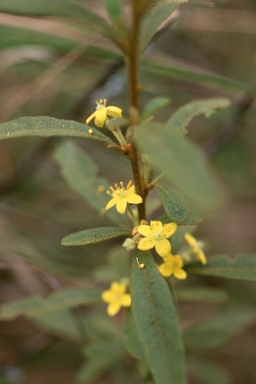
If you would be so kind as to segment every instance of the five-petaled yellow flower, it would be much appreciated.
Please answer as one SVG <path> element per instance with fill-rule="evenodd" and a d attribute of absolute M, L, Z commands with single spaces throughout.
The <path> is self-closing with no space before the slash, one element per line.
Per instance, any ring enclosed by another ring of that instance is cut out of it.
<path fill-rule="evenodd" d="M 109 303 L 107 309 L 107 313 L 109 316 L 113 316 L 117 314 L 122 306 L 127 307 L 131 306 L 131 298 L 130 294 L 126 293 L 126 284 L 124 283 L 112 282 L 109 290 L 103 292 L 102 295 L 102 300 L 107 303 Z"/>
<path fill-rule="evenodd" d="M 177 224 L 175 223 L 163 224 L 159 221 L 151 221 L 149 225 L 140 225 L 138 228 L 138 233 L 146 237 L 141 239 L 138 244 L 138 249 L 143 250 L 147 250 L 151 249 L 155 247 L 157 253 L 162 257 L 168 256 L 171 250 L 171 245 L 167 238 L 174 234 L 177 228 Z"/>
<path fill-rule="evenodd" d="M 101 127 L 102 128 L 107 118 L 107 115 L 113 117 L 122 117 L 122 111 L 120 108 L 113 106 L 106 106 L 106 100 L 105 98 L 103 102 L 102 98 L 99 103 L 96 101 L 97 104 L 96 111 L 88 117 L 86 121 L 86 126 L 94 117 L 94 122 L 97 127 Z"/>
<path fill-rule="evenodd" d="M 119 213 L 124 214 L 127 206 L 127 203 L 134 204 L 139 204 L 143 201 L 141 197 L 135 193 L 135 189 L 134 185 L 132 186 L 131 187 L 132 181 L 129 181 L 129 182 L 126 189 L 124 188 L 123 183 L 124 182 L 120 182 L 121 187 L 118 187 L 116 183 L 115 185 L 116 189 L 115 191 L 113 187 L 110 187 L 112 193 L 108 191 L 106 193 L 110 194 L 113 198 L 109 201 L 105 209 L 107 210 L 115 205 L 116 205 L 116 208 Z"/>
<path fill-rule="evenodd" d="M 193 253 L 197 254 L 198 259 L 202 262 L 201 263 L 205 265 L 207 262 L 207 260 L 205 254 L 202 249 L 204 245 L 205 244 L 201 241 L 199 241 L 189 233 L 186 233 L 184 237 L 185 237 L 185 239 L 188 243 L 190 246 Z"/>
<path fill-rule="evenodd" d="M 180 256 L 176 255 L 176 256 L 169 254 L 168 256 L 164 258 L 164 263 L 159 266 L 158 269 L 162 276 L 167 277 L 173 275 L 178 279 L 184 279 L 187 277 L 187 273 L 182 269 L 183 263 L 183 262 Z"/>

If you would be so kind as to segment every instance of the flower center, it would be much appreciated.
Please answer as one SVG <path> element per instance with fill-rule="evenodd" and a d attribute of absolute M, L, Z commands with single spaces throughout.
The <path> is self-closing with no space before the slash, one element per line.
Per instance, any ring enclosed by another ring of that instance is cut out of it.
<path fill-rule="evenodd" d="M 155 240 L 159 241 L 160 240 L 164 237 L 163 236 L 161 232 L 156 232 L 154 236 Z"/>
<path fill-rule="evenodd" d="M 120 190 L 120 197 L 122 198 L 126 197 L 126 190 L 122 189 L 124 190 Z"/>

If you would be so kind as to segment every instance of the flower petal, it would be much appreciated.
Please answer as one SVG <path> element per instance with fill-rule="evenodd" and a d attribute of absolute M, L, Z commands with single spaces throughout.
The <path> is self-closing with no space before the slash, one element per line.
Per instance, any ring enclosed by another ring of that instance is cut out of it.
<path fill-rule="evenodd" d="M 118 199 L 114 198 L 112 198 L 108 203 L 105 208 L 107 210 L 117 204 Z"/>
<path fill-rule="evenodd" d="M 119 301 L 114 301 L 110 303 L 107 308 L 107 313 L 109 316 L 113 316 L 117 314 L 121 307 L 121 305 Z"/>
<path fill-rule="evenodd" d="M 103 127 L 105 121 L 107 117 L 106 108 L 102 108 L 102 109 L 96 111 L 95 113 L 95 117 L 94 121 L 95 125 L 99 127 Z"/>
<path fill-rule="evenodd" d="M 111 116 L 112 117 L 122 117 L 122 109 L 119 108 L 114 106 L 108 106 L 107 108 L 106 106 L 106 111 L 107 115 Z"/>
<path fill-rule="evenodd" d="M 177 224 L 175 223 L 171 223 L 164 225 L 161 231 L 162 235 L 166 238 L 168 238 L 174 234 L 177 229 Z"/>
<path fill-rule="evenodd" d="M 184 235 L 185 239 L 189 245 L 194 246 L 197 242 L 197 240 L 189 233 L 187 233 Z"/>
<path fill-rule="evenodd" d="M 128 193 L 135 193 L 135 187 L 133 184 L 128 190 L 127 188 Z"/>
<path fill-rule="evenodd" d="M 156 242 L 155 246 L 156 252 L 162 257 L 167 257 L 171 250 L 171 246 L 170 242 L 166 239 L 162 239 L 157 241 Z"/>
<path fill-rule="evenodd" d="M 120 304 L 125 307 L 127 307 L 131 306 L 131 298 L 130 294 L 123 294 L 120 298 Z"/>
<path fill-rule="evenodd" d="M 128 193 L 126 199 L 128 203 L 133 204 L 138 204 L 142 203 L 143 200 L 142 200 L 141 196 L 138 195 L 134 193 Z"/>
<path fill-rule="evenodd" d="M 125 198 L 121 198 L 117 200 L 116 207 L 117 211 L 121 214 L 124 214 L 126 209 L 127 203 L 126 199 Z"/>
<path fill-rule="evenodd" d="M 151 221 L 150 223 L 150 227 L 151 226 L 154 233 L 159 232 L 161 232 L 163 224 L 162 226 L 162 222 L 158 221 Z"/>
<path fill-rule="evenodd" d="M 151 237 L 153 236 L 153 232 L 151 227 L 148 225 L 139 225 L 138 228 L 138 233 L 144 236 Z"/>
<path fill-rule="evenodd" d="M 172 263 L 165 263 L 161 264 L 158 268 L 158 269 L 162 276 L 167 277 L 171 276 L 173 272 L 173 268 L 171 264 Z"/>
<path fill-rule="evenodd" d="M 88 117 L 86 121 L 86 125 L 95 117 L 96 111 Z"/>
<path fill-rule="evenodd" d="M 146 237 L 142 239 L 138 244 L 138 249 L 143 250 L 148 250 L 153 248 L 154 247 L 156 243 L 155 239 L 148 237 Z"/>
<path fill-rule="evenodd" d="M 108 303 L 112 301 L 113 299 L 114 294 L 113 293 L 111 290 L 109 290 L 102 292 L 102 293 L 101 297 L 104 302 Z"/>
<path fill-rule="evenodd" d="M 187 273 L 182 269 L 178 268 L 175 268 L 173 273 L 176 278 L 184 280 L 182 279 L 185 279 L 187 277 Z"/>
<path fill-rule="evenodd" d="M 198 257 L 203 265 L 207 264 L 207 260 L 205 254 L 202 250 L 198 250 Z"/>

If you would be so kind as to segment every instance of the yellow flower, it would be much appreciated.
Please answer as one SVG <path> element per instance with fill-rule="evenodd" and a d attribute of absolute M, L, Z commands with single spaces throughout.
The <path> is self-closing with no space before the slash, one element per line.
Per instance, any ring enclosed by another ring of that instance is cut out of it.
<path fill-rule="evenodd" d="M 86 121 L 86 126 L 94 117 L 94 122 L 97 127 L 103 127 L 104 124 L 107 118 L 107 115 L 113 117 L 122 117 L 122 110 L 119 108 L 114 106 L 110 106 L 106 107 L 106 100 L 105 98 L 103 102 L 102 98 L 99 103 L 95 102 L 97 103 L 96 111 L 88 117 Z"/>
<path fill-rule="evenodd" d="M 116 208 L 119 213 L 124 214 L 127 206 L 127 203 L 134 204 L 139 204 L 143 201 L 141 197 L 135 193 L 135 187 L 130 185 L 133 183 L 130 180 L 129 182 L 126 189 L 123 186 L 123 182 L 120 182 L 121 187 L 118 187 L 116 183 L 115 185 L 116 189 L 115 191 L 113 187 L 110 187 L 110 188 L 112 192 L 111 194 L 108 190 L 106 193 L 110 194 L 113 198 L 109 201 L 105 209 L 107 210 L 115 205 L 116 205 Z"/>
<path fill-rule="evenodd" d="M 184 279 L 187 277 L 187 273 L 182 269 L 183 263 L 181 257 L 177 255 L 175 256 L 170 254 L 170 255 L 164 258 L 164 263 L 159 266 L 158 269 L 162 276 L 167 277 L 173 275 L 177 278 L 180 279 Z"/>
<path fill-rule="evenodd" d="M 107 309 L 107 313 L 109 316 L 113 316 L 117 314 L 122 306 L 127 307 L 131 306 L 131 298 L 130 294 L 125 293 L 126 289 L 126 284 L 124 283 L 112 282 L 109 290 L 103 292 L 102 295 L 102 300 L 107 303 L 109 303 Z"/>
<path fill-rule="evenodd" d="M 191 248 L 193 253 L 197 254 L 198 258 L 201 262 L 201 263 L 205 265 L 207 262 L 207 260 L 205 254 L 202 249 L 204 245 L 205 244 L 201 241 L 199 241 L 189 233 L 186 233 L 185 236 L 184 235 L 186 241 L 187 241 Z"/>
<path fill-rule="evenodd" d="M 151 221 L 149 225 L 140 225 L 138 228 L 138 233 L 146 237 L 139 241 L 138 245 L 138 249 L 143 250 L 147 250 L 151 249 L 155 247 L 157 253 L 162 257 L 168 256 L 171 250 L 171 245 L 167 238 L 174 234 L 177 228 L 177 224 L 175 223 L 163 224 L 159 221 Z"/>

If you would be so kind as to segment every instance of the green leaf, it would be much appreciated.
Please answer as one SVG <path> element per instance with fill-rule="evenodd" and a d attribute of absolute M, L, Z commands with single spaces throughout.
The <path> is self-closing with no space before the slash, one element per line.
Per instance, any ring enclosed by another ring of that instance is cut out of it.
<path fill-rule="evenodd" d="M 61 244 L 66 246 L 70 246 L 87 245 L 96 243 L 117 237 L 122 236 L 131 236 L 131 231 L 119 228 L 105 227 L 101 227 L 103 228 L 97 228 L 80 231 L 76 233 L 70 235 L 63 238 Z"/>
<path fill-rule="evenodd" d="M 115 143 L 109 139 L 109 138 L 98 131 L 83 124 L 74 121 L 68 120 L 62 120 L 50 117 L 42 116 L 44 117 L 24 117 L 14 120 L 0 124 L 0 139 L 6 139 L 18 137 L 29 136 L 41 136 L 45 137 L 52 136 L 66 136 L 81 137 L 85 138 L 99 141 L 104 143 L 107 145 L 114 145 Z M 92 134 L 87 133 L 90 128 L 92 130 Z"/>
<path fill-rule="evenodd" d="M 191 302 L 202 302 L 214 304 L 217 303 L 221 303 L 226 302 L 228 298 L 228 294 L 226 290 L 224 290 L 217 288 L 202 287 L 204 286 L 200 287 L 177 287 L 175 293 L 176 291 L 177 298 L 180 300 Z"/>
<path fill-rule="evenodd" d="M 59 16 L 78 19 L 84 19 L 88 22 L 96 25 L 102 29 L 108 28 L 107 23 L 101 17 L 82 6 L 77 1 L 67 0 L 39 0 L 10 0 L 1 0 L 0 5 L 0 12 L 14 14 L 36 16 Z"/>
<path fill-rule="evenodd" d="M 200 358 L 188 359 L 188 366 L 189 370 L 193 376 L 197 379 L 199 383 L 204 384 L 232 384 L 233 382 L 228 372 L 221 367 L 217 364 L 207 360 Z"/>
<path fill-rule="evenodd" d="M 165 175 L 177 188 L 182 194 L 199 207 L 206 210 L 215 209 L 220 204 L 221 200 L 220 192 L 207 166 L 204 161 L 200 148 L 187 137 L 181 137 L 178 133 L 172 132 L 168 126 L 159 122 L 153 122 L 136 127 L 135 137 L 138 144 L 142 151 L 148 154 L 156 168 L 161 171 L 165 171 Z"/>
<path fill-rule="evenodd" d="M 185 0 L 175 0 L 175 2 L 167 2 L 159 1 L 152 7 L 150 7 L 142 22 L 139 41 L 140 41 L 140 48 L 142 53 L 143 53 L 150 41 L 157 31 L 157 30 L 161 25 L 171 14 L 180 4 L 188 2 Z"/>
<path fill-rule="evenodd" d="M 82 367 L 79 372 L 78 375 L 79 380 L 85 383 L 90 383 L 96 379 L 99 375 L 111 368 L 111 365 L 124 357 L 125 352 L 123 344 L 119 341 L 113 341 L 104 343 L 97 344 L 93 344 L 85 347 L 83 352 L 87 359 L 86 363 Z"/>
<path fill-rule="evenodd" d="M 199 213 L 194 211 L 191 211 L 190 210 L 188 218 L 183 222 L 179 224 L 182 225 L 194 225 L 202 223 L 204 220 L 203 216 Z"/>
<path fill-rule="evenodd" d="M 110 197 L 105 192 L 109 187 L 109 182 L 104 178 L 98 176 L 98 167 L 85 152 L 80 149 L 75 143 L 69 141 L 60 144 L 54 153 L 54 157 L 61 168 L 61 173 L 69 185 L 85 198 L 88 203 L 95 209 L 102 213 L 105 209 Z M 119 225 L 124 226 L 126 222 L 124 217 L 117 212 L 115 209 L 105 211 L 106 216 Z M 99 187 L 104 188 L 103 193 L 98 190 Z"/>
<path fill-rule="evenodd" d="M 107 10 L 110 20 L 111 20 L 115 22 L 116 20 L 120 20 L 122 16 L 121 1 L 119 0 L 105 0 L 105 6 Z"/>
<path fill-rule="evenodd" d="M 171 221 L 178 223 L 182 223 L 183 222 L 187 219 L 189 215 L 189 211 L 188 206 L 186 201 L 180 193 L 175 189 L 168 185 L 162 184 L 156 184 L 155 186 L 162 202 L 165 210 Z"/>
<path fill-rule="evenodd" d="M 186 271 L 190 274 L 194 274 L 214 276 L 243 280 L 249 281 L 256 282 L 256 254 L 243 254 L 238 256 L 235 260 L 228 259 L 226 256 L 222 255 L 213 257 L 208 260 L 205 266 L 201 267 L 199 263 L 191 264 L 186 267 Z"/>
<path fill-rule="evenodd" d="M 228 89 L 234 92 L 242 92 L 250 94 L 248 95 L 256 96 L 256 90 L 252 86 L 235 81 L 235 80 L 220 76 L 216 74 L 207 73 L 204 69 L 196 70 L 193 68 L 191 68 L 189 64 L 184 65 L 183 63 L 176 63 L 173 61 L 173 57 L 167 57 L 167 59 L 158 57 L 157 59 L 148 59 L 143 61 L 142 66 L 142 72 L 144 69 L 144 73 L 148 69 L 152 76 L 152 73 L 156 73 L 159 76 L 163 76 L 169 78 L 176 78 L 184 80 L 191 80 L 194 82 L 207 84 L 207 86 L 212 85 L 219 88 Z"/>
<path fill-rule="evenodd" d="M 137 250 L 133 260 L 131 283 L 132 311 L 135 325 L 140 339 L 145 347 L 146 358 L 154 379 L 155 384 L 185 384 L 184 360 L 183 349 L 177 314 L 174 302 L 166 281 L 161 277 L 149 252 L 144 252 Z M 145 269 L 139 269 L 136 258 L 145 265 Z"/>
<path fill-rule="evenodd" d="M 228 341 L 228 333 L 223 329 L 217 327 L 199 326 L 195 326 L 185 330 L 183 336 L 185 347 L 187 349 L 195 351 L 199 350 L 214 349 L 218 348 L 223 345 Z"/>
<path fill-rule="evenodd" d="M 186 128 L 194 117 L 200 114 L 204 114 L 207 117 L 211 116 L 214 112 L 220 109 L 228 107 L 230 104 L 230 100 L 226 98 L 209 98 L 211 99 L 206 99 L 191 101 L 193 102 L 188 103 L 177 110 L 170 118 L 166 124 L 174 131 L 183 134 L 187 132 Z"/>
<path fill-rule="evenodd" d="M 150 116 L 156 111 L 159 109 L 164 107 L 170 103 L 170 99 L 168 98 L 162 97 L 158 97 L 149 101 L 149 102 L 145 107 L 141 115 L 142 119 L 144 119 Z"/>
<path fill-rule="evenodd" d="M 123 328 L 123 337 L 126 348 L 130 354 L 134 357 L 138 359 L 142 358 L 144 355 L 144 348 L 139 339 L 137 333 L 132 315 L 131 311 L 128 307 L 125 312 L 125 318 Z"/>
<path fill-rule="evenodd" d="M 10 320 L 15 318 L 21 315 L 25 315 L 28 317 L 34 318 L 53 312 L 75 307 L 79 305 L 86 305 L 101 302 L 101 291 L 93 289 L 87 288 L 73 288 L 61 290 L 55 293 L 46 298 L 42 298 L 41 296 L 35 296 L 21 300 L 1 305 L 0 316 L 0 320 Z"/>

